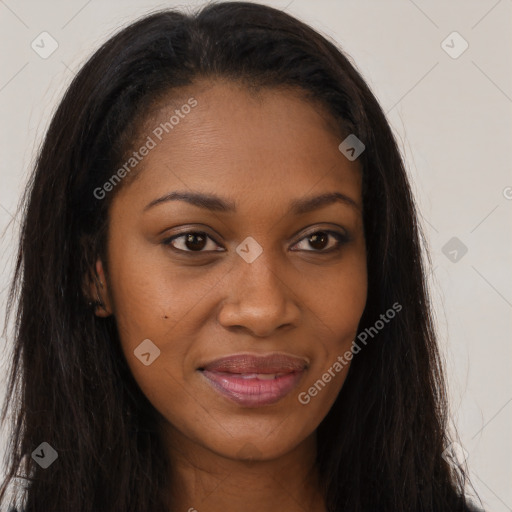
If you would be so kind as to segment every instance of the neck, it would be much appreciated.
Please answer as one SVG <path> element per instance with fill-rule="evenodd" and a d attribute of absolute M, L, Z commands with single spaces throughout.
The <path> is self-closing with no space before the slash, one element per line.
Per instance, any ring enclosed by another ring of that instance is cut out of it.
<path fill-rule="evenodd" d="M 289 512 L 325 512 L 325 503 L 322 494 L 315 461 L 316 453 L 316 438 L 314 433 L 290 452 L 271 460 L 250 460 L 250 456 L 234 459 L 223 456 L 186 438 L 172 428 L 167 433 L 167 442 L 171 459 L 171 484 L 168 495 L 169 510 L 195 512 L 237 512 L 241 510 L 245 512 L 281 512 L 285 510 Z M 241 452 L 251 455 L 251 448 L 247 445 Z M 257 448 L 253 448 L 252 452 L 258 452 Z"/>

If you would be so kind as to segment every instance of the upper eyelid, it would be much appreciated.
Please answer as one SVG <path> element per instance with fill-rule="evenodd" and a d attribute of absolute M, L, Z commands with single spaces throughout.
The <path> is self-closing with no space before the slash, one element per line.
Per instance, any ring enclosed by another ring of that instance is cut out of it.
<path fill-rule="evenodd" d="M 302 241 L 306 238 L 318 232 L 325 232 L 332 236 L 337 235 L 342 237 L 349 238 L 349 234 L 343 228 L 343 232 L 336 231 L 335 229 L 329 228 L 325 228 L 317 227 L 313 228 L 298 239 L 294 244 L 295 245 Z M 169 244 L 174 240 L 178 239 L 189 234 L 202 234 L 209 238 L 216 244 L 219 246 L 222 246 L 215 240 L 216 239 L 207 232 L 200 229 L 190 229 L 188 230 L 174 235 L 165 239 L 164 242 Z M 199 254 L 205 252 L 211 252 L 209 251 L 187 251 L 180 249 L 175 249 L 183 252 L 189 252 Z M 317 252 L 321 253 L 322 251 L 310 251 L 313 252 Z M 221 252 L 220 250 L 215 252 Z M 339 242 L 341 240 L 336 240 Z"/>
<path fill-rule="evenodd" d="M 221 236 L 216 230 L 202 224 L 198 224 L 197 227 L 183 227 L 183 231 L 167 237 L 165 239 L 167 240 L 192 233 L 202 233 L 206 235 L 216 242 L 213 236 Z M 304 237 L 319 231 L 330 231 L 337 232 L 337 230 L 341 230 L 341 234 L 349 238 L 349 233 L 347 229 L 339 225 L 327 227 L 319 227 L 319 223 L 314 223 L 303 228 L 298 231 L 306 230 L 307 232 L 302 236 L 300 240 Z M 207 230 L 215 232 L 215 235 L 211 235 Z M 296 234 L 289 238 L 291 239 L 295 238 Z M 326 224 L 334 224 L 332 223 L 323 223 Z M 176 226 L 178 229 L 180 226 Z"/>

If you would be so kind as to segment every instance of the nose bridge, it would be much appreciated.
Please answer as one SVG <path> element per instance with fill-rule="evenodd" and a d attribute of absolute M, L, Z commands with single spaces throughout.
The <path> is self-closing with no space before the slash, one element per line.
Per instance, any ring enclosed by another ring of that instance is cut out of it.
<path fill-rule="evenodd" d="M 240 259 L 236 264 L 236 271 L 239 272 L 239 288 L 238 299 L 246 299 L 248 298 L 258 303 L 260 307 L 264 307 L 266 302 L 269 307 L 275 307 L 277 302 L 283 302 L 287 294 L 285 285 L 283 282 L 283 277 L 279 277 L 280 268 L 282 276 L 282 267 L 278 258 L 275 250 L 268 245 L 264 248 L 253 237 L 248 237 L 236 248 Z"/>
<path fill-rule="evenodd" d="M 275 255 L 271 250 L 267 249 L 260 254 L 255 260 L 249 263 L 241 257 L 241 261 L 236 262 L 238 270 L 239 268 L 241 285 L 240 290 L 240 296 L 257 297 L 275 300 L 279 298 L 283 298 L 285 294 L 282 270 L 281 273 L 282 278 L 278 278 L 280 266 Z"/>
<path fill-rule="evenodd" d="M 297 308 L 294 304 L 294 296 L 285 280 L 282 270 L 282 264 L 275 251 L 269 248 L 263 248 L 255 240 L 246 240 L 237 247 L 237 258 L 231 273 L 228 296 L 223 306 L 219 320 L 226 326 L 233 325 L 244 326 L 260 335 L 267 334 L 282 325 L 292 323 L 297 320 Z"/>

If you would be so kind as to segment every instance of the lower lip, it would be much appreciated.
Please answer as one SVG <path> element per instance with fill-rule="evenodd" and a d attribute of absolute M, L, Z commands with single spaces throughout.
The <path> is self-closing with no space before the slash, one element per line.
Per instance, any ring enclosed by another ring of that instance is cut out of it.
<path fill-rule="evenodd" d="M 286 374 L 271 380 L 245 379 L 236 374 L 229 374 L 203 370 L 201 372 L 216 391 L 240 405 L 248 407 L 255 407 L 274 404 L 283 398 L 293 390 L 298 384 L 302 376 L 303 371 Z"/>

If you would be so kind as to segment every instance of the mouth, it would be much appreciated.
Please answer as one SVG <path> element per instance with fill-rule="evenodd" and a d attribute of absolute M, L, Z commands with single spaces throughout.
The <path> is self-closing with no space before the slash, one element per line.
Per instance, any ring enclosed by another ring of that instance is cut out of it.
<path fill-rule="evenodd" d="M 247 407 L 258 407 L 277 403 L 292 391 L 298 384 L 310 364 L 306 359 L 279 353 L 275 353 L 265 356 L 246 354 L 239 354 L 215 360 L 203 366 L 198 369 L 215 391 L 239 405 Z"/>

